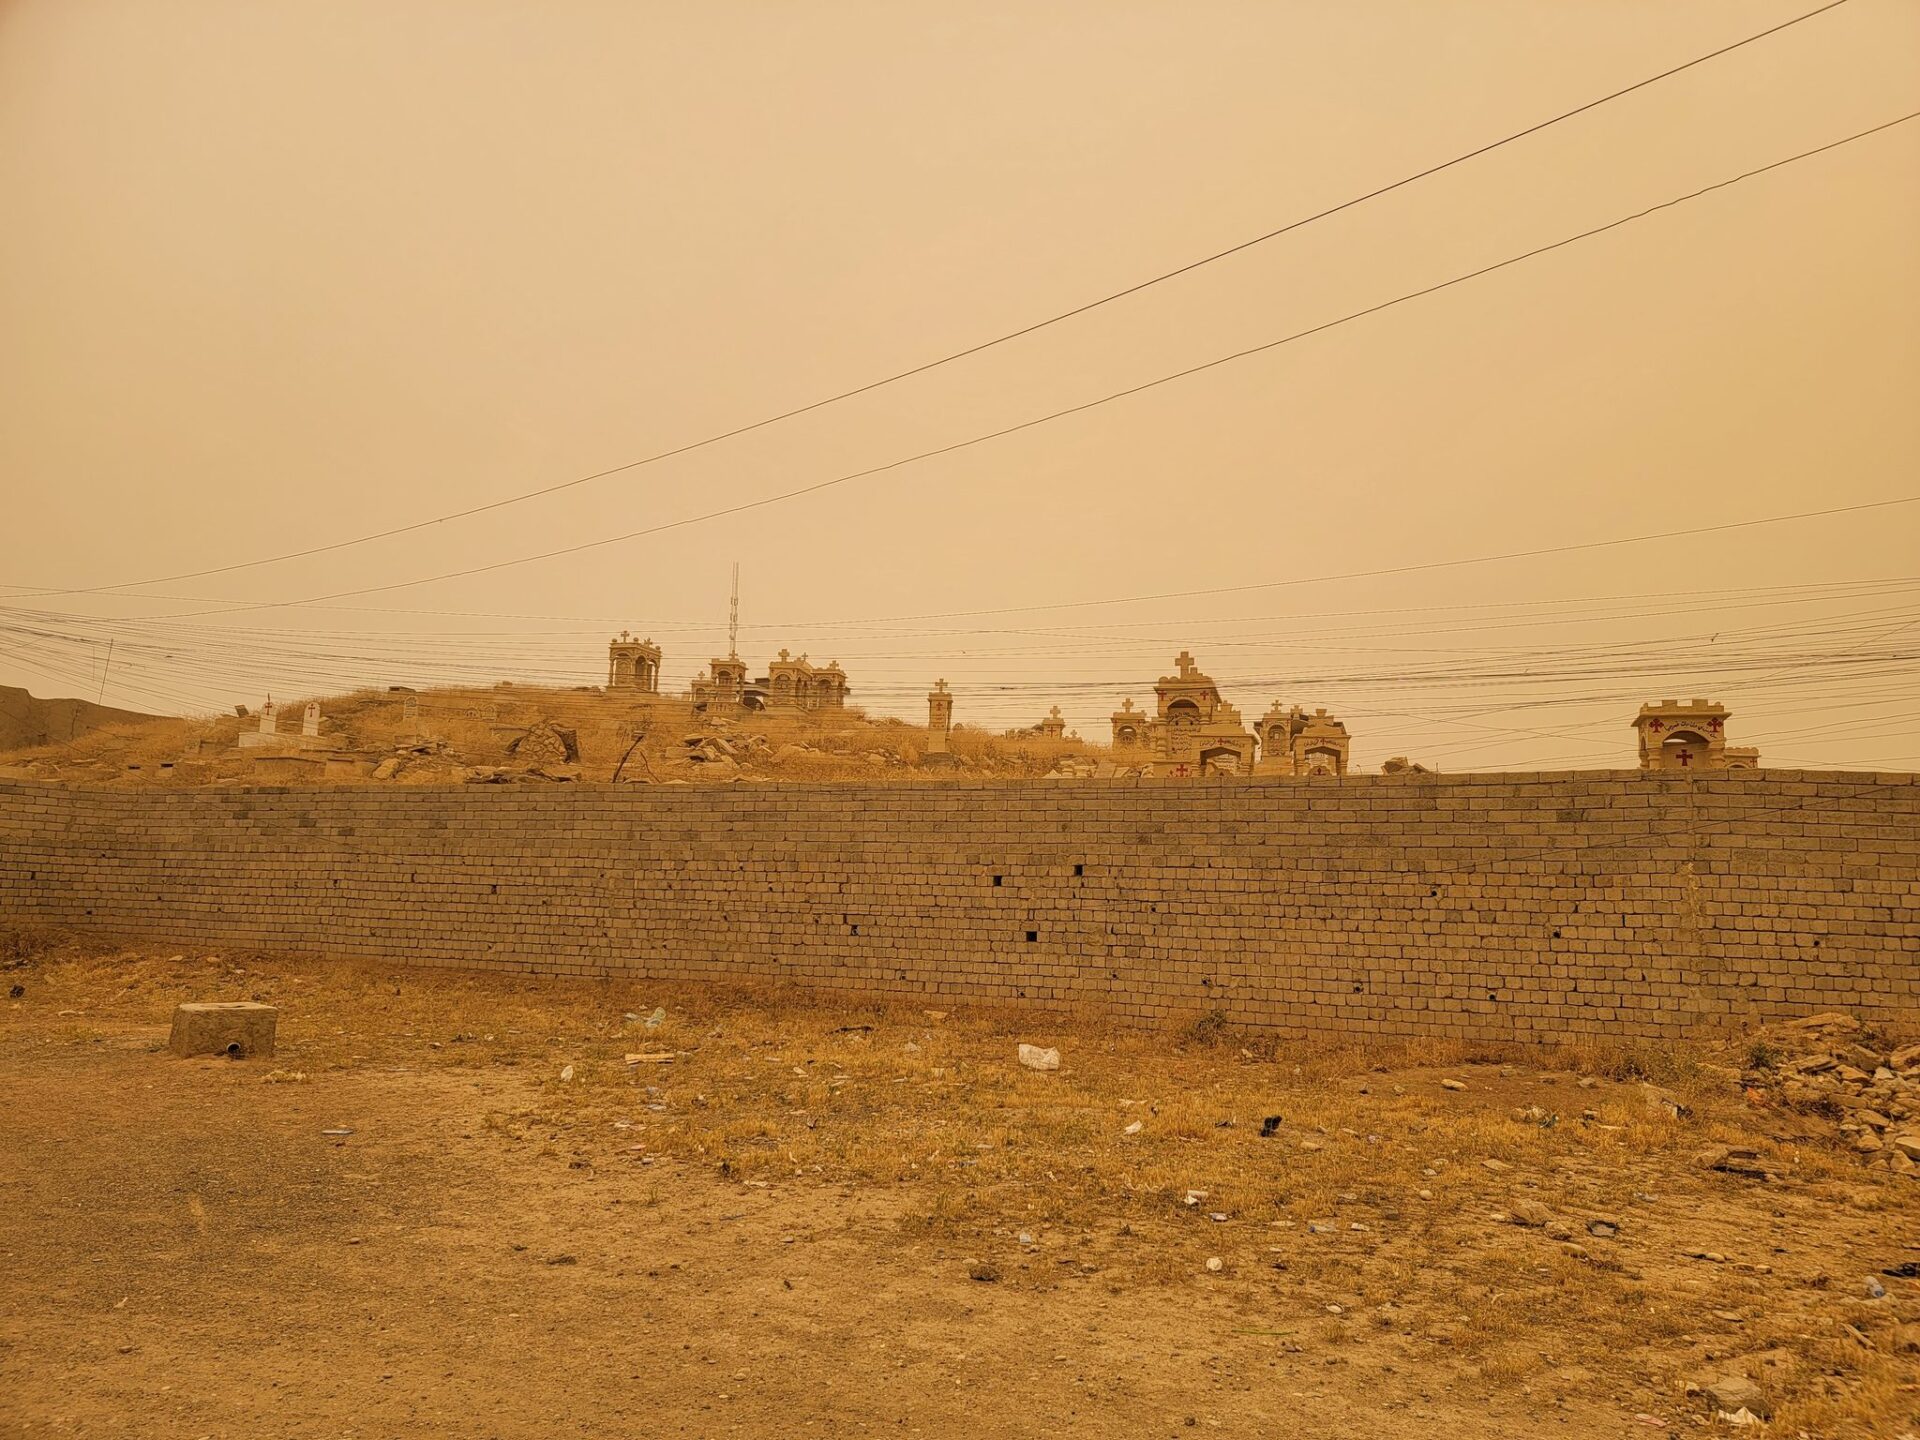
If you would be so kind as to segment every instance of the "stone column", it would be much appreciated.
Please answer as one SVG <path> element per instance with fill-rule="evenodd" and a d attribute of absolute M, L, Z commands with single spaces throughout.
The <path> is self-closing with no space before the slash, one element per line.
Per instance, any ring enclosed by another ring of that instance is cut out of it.
<path fill-rule="evenodd" d="M 927 698 L 929 707 L 929 732 L 925 755 L 930 762 L 937 756 L 946 757 L 950 755 L 948 739 L 952 718 L 954 700 L 942 678 Z"/>

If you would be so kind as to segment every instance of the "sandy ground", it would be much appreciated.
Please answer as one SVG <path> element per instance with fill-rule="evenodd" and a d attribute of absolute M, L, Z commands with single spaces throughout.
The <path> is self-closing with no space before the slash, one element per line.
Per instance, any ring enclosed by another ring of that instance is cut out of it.
<path fill-rule="evenodd" d="M 1692 1110 L 1680 1117 L 1647 1105 L 1644 1056 L 1317 1051 L 1219 1035 L 1174 1038 L 992 1015 L 846 1011 L 783 998 L 512 981 L 329 963 L 67 948 L 17 961 L 0 979 L 22 992 L 0 1004 L 0 1434 L 134 1437 L 967 1435 L 1480 1437 L 1752 1434 L 1892 1437 L 1920 1427 L 1920 1357 L 1899 1352 L 1920 1312 L 1920 1243 L 1920 1183 L 1863 1167 L 1822 1122 L 1748 1095 L 1706 1056 L 1670 1055 L 1657 1079 Z M 254 996 L 282 1006 L 279 1053 L 270 1061 L 174 1060 L 162 1048 L 175 1001 Z M 1755 1375 L 1777 1416 L 1766 1429 L 1730 1430 L 1686 1384 L 1736 1370 Z M 1781 1174 L 1770 1183 L 1703 1169 L 1693 1157 L 1712 1141 L 1752 1143 Z M 1060 1046 L 1062 1070 L 1035 1074 L 1013 1062 L 1017 1038 Z M 1531 1202 L 1552 1228 L 1511 1222 Z"/>

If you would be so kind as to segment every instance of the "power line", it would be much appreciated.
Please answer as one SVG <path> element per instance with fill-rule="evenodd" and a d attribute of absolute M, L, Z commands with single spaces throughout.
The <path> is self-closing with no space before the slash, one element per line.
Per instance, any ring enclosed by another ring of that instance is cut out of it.
<path fill-rule="evenodd" d="M 304 606 L 463 578 L 572 555 L 772 506 L 1016 434 L 1285 346 L 1559 250 L 1756 177 L 1823 154 L 1920 118 L 1920 111 L 1913 112 L 1746 171 L 1566 237 L 1304 329 L 1086 401 L 998 429 L 881 464 L 771 495 L 616 535 L 427 576 L 323 594 L 290 601 L 239 603 L 220 609 L 183 613 L 178 618 Z M 1473 559 L 1416 564 L 1324 578 L 1356 578 L 1582 550 L 1659 538 L 1670 538 L 1915 503 L 1920 494 L 1793 515 L 1696 527 L 1648 536 L 1571 544 Z M 1303 580 L 1226 588 L 1255 589 L 1308 582 Z"/>
<path fill-rule="evenodd" d="M 94 594 L 224 574 L 329 553 L 505 508 L 681 456 L 900 382 L 1060 324 L 1454 168 L 1840 7 L 1849 0 L 1831 0 L 1823 5 L 1409 175 L 1220 250 L 1032 323 L 914 366 L 761 419 L 625 463 L 515 495 L 344 540 L 252 560 L 107 586 L 32 591 L 40 595 Z"/>

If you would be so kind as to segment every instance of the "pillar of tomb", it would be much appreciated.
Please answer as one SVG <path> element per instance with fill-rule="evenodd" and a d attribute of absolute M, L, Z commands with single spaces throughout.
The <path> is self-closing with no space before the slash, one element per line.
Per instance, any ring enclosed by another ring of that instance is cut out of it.
<path fill-rule="evenodd" d="M 940 679 L 927 697 L 929 712 L 928 737 L 923 762 L 931 765 L 949 763 L 953 760 L 949 744 L 949 737 L 952 721 L 954 699 L 944 679 Z"/>

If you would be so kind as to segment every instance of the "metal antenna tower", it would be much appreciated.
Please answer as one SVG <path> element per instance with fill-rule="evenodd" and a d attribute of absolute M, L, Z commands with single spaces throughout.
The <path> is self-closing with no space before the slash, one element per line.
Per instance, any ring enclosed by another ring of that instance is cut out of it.
<path fill-rule="evenodd" d="M 732 569 L 732 581 L 729 628 L 729 658 L 738 660 L 737 643 L 739 604 L 739 561 L 734 561 Z"/>

